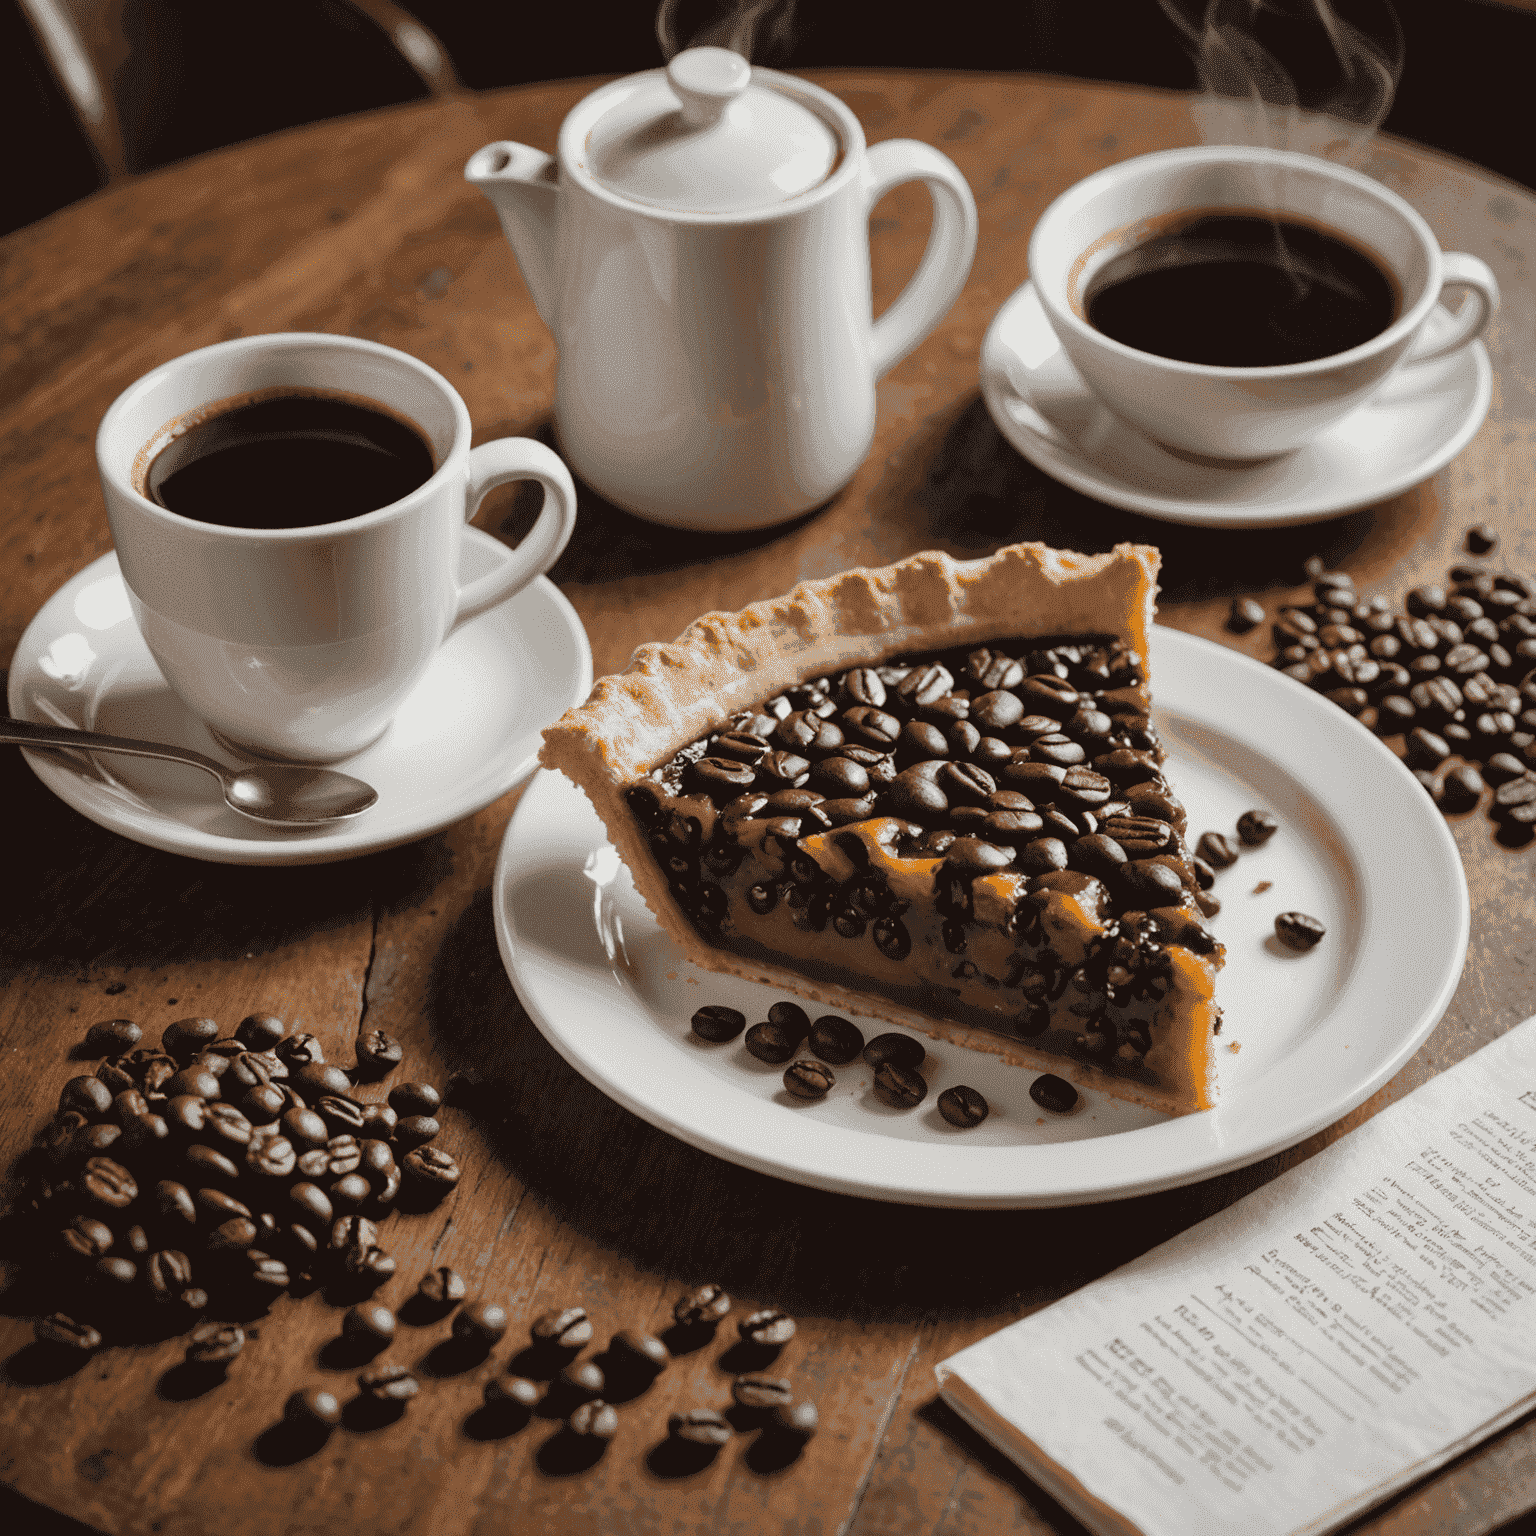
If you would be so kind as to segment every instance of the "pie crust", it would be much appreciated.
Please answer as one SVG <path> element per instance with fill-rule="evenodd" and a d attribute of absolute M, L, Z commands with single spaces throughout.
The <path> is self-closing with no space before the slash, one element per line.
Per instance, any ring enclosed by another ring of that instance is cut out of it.
<path fill-rule="evenodd" d="M 730 613 L 706 613 L 672 643 L 641 645 L 623 673 L 598 679 L 589 698 L 544 731 L 540 762 L 564 773 L 587 793 L 648 907 L 689 959 L 702 968 L 767 983 L 846 1011 L 884 1018 L 1033 1069 L 1063 1072 L 1115 1095 L 1175 1113 L 1208 1107 L 1214 1098 L 1213 1034 L 1220 1018 L 1211 998 L 1220 946 L 1201 956 L 1169 943 L 1180 980 L 1148 1061 L 1156 1081 L 1130 1081 L 1092 1064 L 1034 1048 L 1028 1041 L 911 1009 L 888 998 L 708 943 L 673 896 L 625 792 L 731 716 L 810 678 L 917 652 L 939 652 L 1008 637 L 1110 634 L 1146 658 L 1155 599 L 1159 552 L 1151 546 L 1125 544 L 1092 556 L 1017 543 L 981 560 L 963 562 L 929 551 L 882 568 L 854 570 L 801 584 L 785 595 Z M 1190 906 L 1188 920 L 1199 926 L 1200 914 Z"/>

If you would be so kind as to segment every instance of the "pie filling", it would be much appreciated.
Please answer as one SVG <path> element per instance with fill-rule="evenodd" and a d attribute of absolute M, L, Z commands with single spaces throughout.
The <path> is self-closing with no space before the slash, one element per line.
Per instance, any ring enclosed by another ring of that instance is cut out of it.
<path fill-rule="evenodd" d="M 1120 638 L 1090 635 L 997 641 L 986 647 L 909 657 L 810 679 L 727 719 L 628 787 L 626 797 L 675 900 L 706 944 L 857 992 L 880 995 L 913 1012 L 986 1029 L 1116 1082 L 1174 1108 L 1209 1105 L 1211 1039 L 1221 1018 L 1211 999 L 1223 952 L 1204 924 L 1210 875 L 1186 846 L 1186 814 L 1161 773 L 1164 755 L 1151 719 L 1141 657 Z"/>

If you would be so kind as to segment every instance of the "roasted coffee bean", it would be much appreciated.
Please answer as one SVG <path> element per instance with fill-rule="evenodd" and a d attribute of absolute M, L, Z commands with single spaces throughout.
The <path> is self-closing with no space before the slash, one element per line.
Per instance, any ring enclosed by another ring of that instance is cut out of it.
<path fill-rule="evenodd" d="M 1020 663 L 1001 652 L 979 647 L 968 655 L 965 674 L 983 689 L 990 691 L 1012 689 L 1023 679 L 1024 671 Z"/>
<path fill-rule="evenodd" d="M 1063 1114 L 1070 1112 L 1078 1103 L 1078 1093 L 1070 1083 L 1053 1074 L 1045 1074 L 1031 1082 L 1029 1091 L 1031 1099 L 1042 1108 L 1052 1113 Z"/>
<path fill-rule="evenodd" d="M 373 1195 L 373 1188 L 368 1179 L 359 1173 L 351 1173 L 334 1180 L 328 1187 L 328 1193 L 334 1210 L 342 1213 L 359 1211 Z"/>
<path fill-rule="evenodd" d="M 794 1097 L 805 1100 L 823 1099 L 835 1084 L 835 1077 L 830 1068 L 817 1061 L 801 1060 L 791 1064 L 783 1075 L 784 1087 Z"/>
<path fill-rule="evenodd" d="M 732 1397 L 738 1405 L 749 1410 L 766 1411 L 787 1405 L 794 1400 L 790 1381 L 761 1372 L 739 1374 L 732 1382 Z"/>
<path fill-rule="evenodd" d="M 1177 904 L 1183 899 L 1184 888 L 1178 874 L 1166 864 L 1157 859 L 1131 860 L 1121 870 L 1119 878 L 1122 887 L 1136 904 L 1144 909 Z"/>
<path fill-rule="evenodd" d="M 407 1152 L 415 1147 L 422 1146 L 431 1141 L 440 1133 L 440 1123 L 434 1116 L 421 1114 L 405 1117 L 398 1122 L 394 1134 L 394 1142 L 397 1148 Z"/>
<path fill-rule="evenodd" d="M 33 1325 L 34 1337 L 38 1343 L 55 1345 L 65 1349 L 86 1353 L 100 1349 L 103 1337 L 94 1327 L 76 1321 L 60 1311 L 47 1316 L 36 1319 Z"/>
<path fill-rule="evenodd" d="M 369 1138 L 383 1140 L 391 1136 L 398 1122 L 397 1113 L 387 1104 L 371 1104 L 363 1106 L 361 1134 Z"/>
<path fill-rule="evenodd" d="M 1265 620 L 1265 609 L 1251 597 L 1233 597 L 1226 623 L 1231 632 L 1241 634 L 1250 632 Z"/>
<path fill-rule="evenodd" d="M 79 1185 L 81 1192 L 92 1205 L 109 1210 L 121 1210 L 131 1204 L 139 1195 L 137 1182 L 127 1168 L 107 1157 L 95 1156 L 86 1161 Z"/>
<path fill-rule="evenodd" d="M 375 1139 L 361 1141 L 359 1170 L 374 1186 L 386 1181 L 397 1169 L 394 1152 L 387 1142 Z"/>
<path fill-rule="evenodd" d="M 359 1076 L 374 1079 L 383 1077 L 400 1065 L 403 1058 L 403 1047 L 397 1039 L 381 1030 L 370 1030 L 359 1035 L 355 1045 L 356 1067 Z"/>
<path fill-rule="evenodd" d="M 85 1037 L 85 1047 L 88 1054 L 96 1056 L 114 1056 L 131 1051 L 139 1044 L 142 1038 L 142 1030 L 134 1021 L 120 1018 L 102 1021 L 91 1026 Z"/>
<path fill-rule="evenodd" d="M 772 1416 L 772 1428 L 779 1433 L 797 1440 L 808 1440 L 814 1436 L 819 1426 L 819 1417 L 815 1404 L 802 1400 L 786 1405 L 781 1405 L 774 1409 Z"/>
<path fill-rule="evenodd" d="M 946 667 L 939 663 L 915 665 L 899 682 L 896 689 L 897 698 L 910 708 L 931 706 L 950 692 L 954 685 L 954 679 Z"/>
<path fill-rule="evenodd" d="M 291 1067 L 291 1083 L 308 1104 L 316 1106 L 321 1098 L 331 1096 L 341 1099 L 350 1099 L 352 1085 L 347 1075 L 340 1067 L 324 1062 L 308 1062 Z"/>
<path fill-rule="evenodd" d="M 1279 821 L 1267 811 L 1255 809 L 1244 812 L 1239 818 L 1237 824 L 1237 834 L 1242 843 L 1251 847 L 1258 847 L 1266 843 L 1278 829 Z"/>
<path fill-rule="evenodd" d="M 811 783 L 817 790 L 834 799 L 858 799 L 870 789 L 870 776 L 865 768 L 843 756 L 832 756 L 814 765 L 811 775 Z"/>
<path fill-rule="evenodd" d="M 93 1124 L 89 1123 L 79 1128 L 74 1135 L 69 1155 L 72 1161 L 82 1162 L 89 1158 L 122 1149 L 117 1146 L 123 1135 L 123 1127 L 109 1122 L 99 1122 Z"/>
<path fill-rule="evenodd" d="M 305 1108 L 287 1110 L 280 1118 L 279 1125 L 281 1130 L 300 1154 L 323 1147 L 329 1138 L 330 1132 L 324 1120 L 315 1111 Z"/>
<path fill-rule="evenodd" d="M 166 1027 L 160 1040 L 163 1051 L 180 1062 L 185 1063 L 207 1046 L 219 1039 L 219 1029 L 216 1021 L 209 1018 L 190 1017 L 175 1021 Z"/>
<path fill-rule="evenodd" d="M 1501 752 L 1492 756 L 1483 768 L 1483 776 L 1488 783 L 1497 786 L 1522 776 L 1526 771 L 1525 764 L 1511 753 Z"/>
<path fill-rule="evenodd" d="M 285 1038 L 286 1028 L 284 1021 L 270 1014 L 254 1013 L 242 1019 L 235 1032 L 235 1038 L 249 1050 L 259 1052 L 272 1051 Z"/>
<path fill-rule="evenodd" d="M 55 1116 L 39 1139 L 39 1144 L 55 1162 L 63 1163 L 73 1161 L 76 1148 L 76 1138 L 89 1124 L 85 1116 L 78 1111 L 72 1110 Z"/>
<path fill-rule="evenodd" d="M 243 1253 L 251 1249 L 258 1239 L 259 1233 L 256 1223 L 246 1216 L 234 1216 L 216 1226 L 207 1238 L 207 1245 L 210 1253 L 225 1254 Z"/>
<path fill-rule="evenodd" d="M 155 1186 L 154 1195 L 156 1207 L 162 1217 L 174 1223 L 195 1224 L 197 1217 L 197 1209 L 190 1189 L 184 1184 L 169 1180 L 161 1180 Z"/>
<path fill-rule="evenodd" d="M 113 1246 L 114 1235 L 110 1227 L 100 1219 L 85 1215 L 77 1215 L 62 1232 L 61 1239 L 64 1246 L 80 1257 L 95 1260 L 107 1254 Z"/>
<path fill-rule="evenodd" d="M 185 1290 L 190 1287 L 192 1279 L 192 1266 L 186 1254 L 178 1250 L 166 1249 L 151 1254 L 146 1261 L 144 1268 L 147 1285 L 154 1302 L 163 1305 L 177 1301 Z"/>
<path fill-rule="evenodd" d="M 738 1324 L 738 1333 L 745 1343 L 766 1347 L 779 1347 L 789 1342 L 795 1336 L 796 1326 L 794 1319 L 779 1309 L 767 1308 L 755 1312 L 741 1319 Z"/>
<path fill-rule="evenodd" d="M 706 1005 L 692 1014 L 691 1025 L 692 1031 L 702 1039 L 715 1043 L 727 1041 L 735 1038 L 744 1030 L 746 1023 L 745 1015 L 738 1010 L 722 1005 Z"/>
<path fill-rule="evenodd" d="M 870 706 L 878 708 L 886 702 L 886 688 L 877 671 L 867 666 L 847 671 L 840 680 L 840 686 L 844 694 L 853 704 Z"/>
<path fill-rule="evenodd" d="M 1410 691 L 1410 698 L 1421 715 L 1431 721 L 1439 721 L 1451 719 L 1462 706 L 1462 696 L 1456 684 L 1450 678 L 1434 677 L 1426 681 L 1417 683 Z"/>
<path fill-rule="evenodd" d="M 96 1076 L 79 1076 L 69 1080 L 61 1091 L 57 1107 L 60 1112 L 76 1111 L 91 1119 L 105 1116 L 112 1108 L 114 1096 L 106 1084 Z"/>
<path fill-rule="evenodd" d="M 251 1173 L 268 1178 L 287 1178 L 293 1174 L 297 1161 L 296 1150 L 286 1136 L 274 1127 L 255 1131 L 246 1147 L 245 1166 Z"/>
<path fill-rule="evenodd" d="M 253 1125 L 268 1126 L 274 1123 L 287 1106 L 289 1100 L 278 1086 L 270 1084 L 248 1090 L 241 1098 L 238 1106 Z"/>
<path fill-rule="evenodd" d="M 1063 769 L 1069 769 L 1085 762 L 1087 753 L 1081 745 L 1059 731 L 1036 739 L 1029 747 L 1030 761 L 1053 765 Z"/>
<path fill-rule="evenodd" d="M 976 1090 L 967 1086 L 960 1085 L 944 1090 L 939 1096 L 937 1103 L 939 1111 L 947 1122 L 961 1128 L 973 1128 L 986 1119 L 989 1113 L 989 1105 L 983 1096 Z"/>
<path fill-rule="evenodd" d="M 1498 542 L 1498 534 L 1490 524 L 1484 522 L 1469 526 L 1465 533 L 1465 546 L 1468 551 L 1476 555 L 1482 555 L 1491 552 Z"/>
<path fill-rule="evenodd" d="M 372 1289 L 385 1282 L 395 1274 L 397 1267 L 396 1260 L 375 1242 L 357 1242 L 346 1248 L 341 1257 L 342 1270 L 349 1279 Z"/>
<path fill-rule="evenodd" d="M 1409 732 L 1406 739 L 1407 760 L 1411 767 L 1434 769 L 1450 755 L 1450 747 L 1442 736 L 1422 728 L 1416 728 Z"/>
<path fill-rule="evenodd" d="M 1126 850 L 1115 840 L 1103 833 L 1079 837 L 1067 846 L 1067 866 L 1107 881 L 1111 879 L 1127 861 Z"/>
<path fill-rule="evenodd" d="M 934 781 L 944 793 L 951 807 L 962 806 L 985 806 L 998 787 L 992 775 L 977 765 L 961 763 L 947 763 L 939 770 Z"/>
<path fill-rule="evenodd" d="M 1475 767 L 1468 764 L 1459 764 L 1447 771 L 1442 780 L 1442 809 L 1451 814 L 1461 813 L 1475 808 L 1479 801 L 1485 785 L 1484 779 Z"/>
<path fill-rule="evenodd" d="M 756 778 L 755 766 L 733 756 L 707 756 L 688 765 L 686 777 L 690 789 L 707 795 L 718 804 L 729 802 L 752 788 Z"/>
<path fill-rule="evenodd" d="M 291 1074 L 302 1066 L 325 1063 L 325 1056 L 319 1039 L 310 1033 L 297 1033 L 286 1036 L 273 1048 L 277 1057 L 289 1067 Z"/>
<path fill-rule="evenodd" d="M 666 1367 L 671 1358 L 669 1350 L 661 1340 L 650 1333 L 634 1329 L 626 1329 L 614 1334 L 609 1345 L 609 1355 L 632 1369 L 654 1376 Z"/>
<path fill-rule="evenodd" d="M 872 930 L 875 945 L 887 959 L 898 962 L 906 958 L 911 950 L 911 938 L 905 926 L 897 917 L 882 916 L 874 922 Z"/>
<path fill-rule="evenodd" d="M 107 1086 L 108 1091 L 114 1098 L 128 1090 L 142 1090 L 141 1082 L 133 1065 L 127 1056 L 117 1056 L 99 1063 L 94 1075 Z"/>
<path fill-rule="evenodd" d="M 889 1032 L 876 1036 L 862 1048 L 862 1058 L 874 1068 L 888 1062 L 916 1071 L 921 1066 L 926 1056 L 926 1050 L 915 1037 L 896 1032 Z"/>
<path fill-rule="evenodd" d="M 920 1073 L 910 1068 L 887 1061 L 879 1065 L 875 1072 L 872 1085 L 875 1096 L 888 1106 L 899 1109 L 913 1109 L 926 1098 L 928 1085 Z"/>
<path fill-rule="evenodd" d="M 344 1259 L 348 1252 L 356 1248 L 366 1249 L 377 1244 L 378 1232 L 375 1223 L 367 1218 L 353 1214 L 339 1217 L 332 1222 L 327 1238 L 327 1248 L 333 1258 Z"/>
<path fill-rule="evenodd" d="M 1059 837 L 1043 837 L 1032 841 L 1021 849 L 1014 866 L 1016 871 L 1033 877 L 1054 872 L 1067 870 L 1068 862 L 1068 845 Z"/>
<path fill-rule="evenodd" d="M 500 1341 L 507 1331 L 509 1324 L 508 1316 L 504 1307 L 492 1301 L 481 1299 L 467 1303 L 456 1312 L 452 1326 L 453 1336 L 459 1340 L 488 1348 Z"/>
<path fill-rule="evenodd" d="M 363 1394 L 380 1403 L 406 1403 L 419 1393 L 419 1383 L 407 1367 L 382 1362 L 358 1374 L 357 1385 Z"/>
<path fill-rule="evenodd" d="M 1229 868 L 1237 862 L 1241 851 L 1237 841 L 1229 835 L 1212 831 L 1203 833 L 1197 845 L 1198 855 L 1216 869 Z"/>
<path fill-rule="evenodd" d="M 1315 918 L 1303 913 L 1291 911 L 1278 914 L 1274 922 L 1275 933 L 1280 942 L 1288 948 L 1300 952 L 1312 949 L 1325 936 L 1325 926 Z"/>
<path fill-rule="evenodd" d="M 341 1422 L 342 1408 L 335 1395 L 323 1386 L 312 1386 L 293 1392 L 285 1402 L 283 1413 L 284 1421 L 295 1429 L 318 1431 L 329 1431 Z"/>
<path fill-rule="evenodd" d="M 592 1361 L 573 1360 L 560 1371 L 557 1378 L 558 1388 L 567 1401 L 576 1396 L 597 1398 L 607 1386 L 604 1371 Z"/>
<path fill-rule="evenodd" d="M 531 1410 L 540 1402 L 542 1390 L 537 1382 L 513 1374 L 489 1379 L 483 1387 L 483 1397 L 487 1407 L 494 1409 L 516 1409 Z"/>
<path fill-rule="evenodd" d="M 688 1444 L 717 1449 L 729 1442 L 733 1432 L 731 1426 L 722 1414 L 712 1409 L 697 1408 L 670 1415 L 668 1423 L 669 1434 L 675 1439 Z"/>
<path fill-rule="evenodd" d="M 798 1042 L 779 1026 L 771 1022 L 762 1022 L 753 1026 L 746 1032 L 745 1047 L 753 1057 L 766 1063 L 778 1064 L 788 1061 L 797 1049 Z"/>
<path fill-rule="evenodd" d="M 580 1349 L 592 1340 L 594 1329 L 585 1307 L 574 1306 L 548 1311 L 537 1317 L 531 1326 L 531 1337 L 534 1344 L 554 1346 L 565 1349 Z"/>
<path fill-rule="evenodd" d="M 718 1284 L 706 1283 L 688 1292 L 674 1304 L 673 1319 L 682 1327 L 695 1327 L 716 1323 L 731 1311 L 731 1298 Z"/>
<path fill-rule="evenodd" d="M 565 1429 L 572 1435 L 601 1442 L 609 1441 L 617 1434 L 619 1423 L 616 1411 L 598 1397 L 577 1406 L 565 1420 Z"/>
<path fill-rule="evenodd" d="M 405 1156 L 401 1165 L 403 1175 L 421 1186 L 441 1191 L 454 1187 L 461 1177 L 461 1170 L 455 1159 L 441 1150 L 430 1145 L 416 1148 Z"/>
<path fill-rule="evenodd" d="M 806 1042 L 812 1052 L 823 1061 L 835 1065 L 845 1065 L 855 1059 L 864 1048 L 864 1035 L 851 1021 L 837 1016 L 827 1015 L 816 1019 L 809 1032 Z"/>
<path fill-rule="evenodd" d="M 259 1294 L 285 1290 L 292 1280 L 285 1261 L 258 1250 L 252 1249 L 246 1253 L 245 1281 Z"/>
<path fill-rule="evenodd" d="M 233 1196 L 219 1189 L 204 1186 L 197 1189 L 193 1197 L 195 1207 L 202 1222 L 217 1225 L 229 1219 L 242 1218 L 249 1219 L 252 1215 L 250 1208 Z"/>
<path fill-rule="evenodd" d="M 201 1366 L 225 1366 L 239 1355 L 245 1343 L 245 1331 L 237 1324 L 211 1321 L 199 1325 L 193 1332 L 185 1352 L 188 1363 Z"/>
<path fill-rule="evenodd" d="M 388 1095 L 389 1106 L 401 1117 L 416 1115 L 435 1115 L 442 1105 L 441 1093 L 431 1084 L 424 1082 L 408 1082 L 395 1085 Z"/>

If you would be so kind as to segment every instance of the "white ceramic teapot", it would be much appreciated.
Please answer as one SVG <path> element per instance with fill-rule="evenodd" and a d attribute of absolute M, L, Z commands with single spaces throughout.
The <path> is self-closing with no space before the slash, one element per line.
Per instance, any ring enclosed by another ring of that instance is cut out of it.
<path fill-rule="evenodd" d="M 574 470 L 606 498 L 653 521 L 682 528 L 729 532 L 773 525 L 822 504 L 847 482 L 870 448 L 875 422 L 875 381 L 928 335 L 953 304 L 969 272 L 977 238 L 976 204 L 953 162 L 923 142 L 896 139 L 867 148 L 858 118 L 835 96 L 794 76 L 758 68 L 726 49 L 702 47 L 680 52 L 668 66 L 603 86 L 576 106 L 560 128 L 556 157 L 510 142 L 491 143 L 470 158 L 464 175 L 494 203 L 537 308 L 560 347 L 555 423 L 560 449 Z M 934 202 L 933 230 L 917 273 L 887 311 L 872 321 L 867 216 L 879 197 L 911 179 L 926 182 Z"/>

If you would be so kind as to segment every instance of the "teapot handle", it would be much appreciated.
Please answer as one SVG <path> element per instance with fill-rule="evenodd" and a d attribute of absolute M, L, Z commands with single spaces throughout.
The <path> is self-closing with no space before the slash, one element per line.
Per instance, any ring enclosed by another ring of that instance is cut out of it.
<path fill-rule="evenodd" d="M 926 250 L 914 276 L 893 303 L 873 323 L 870 346 L 873 375 L 877 380 L 922 342 L 947 313 L 959 295 L 970 272 L 978 237 L 978 217 L 973 195 L 962 173 L 946 156 L 919 140 L 889 140 L 870 147 L 867 153 L 867 204 L 869 209 L 897 185 L 918 179 L 927 184 L 933 204 L 933 223 Z"/>

